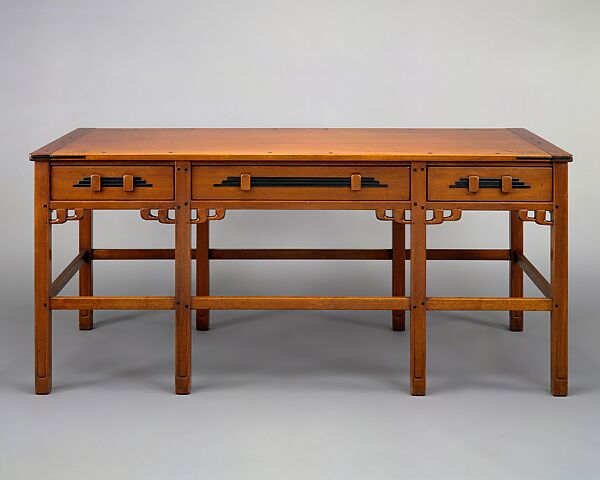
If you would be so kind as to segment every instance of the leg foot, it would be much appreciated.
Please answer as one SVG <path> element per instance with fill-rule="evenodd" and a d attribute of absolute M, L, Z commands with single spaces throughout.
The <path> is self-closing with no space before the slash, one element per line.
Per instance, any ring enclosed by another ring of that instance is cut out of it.
<path fill-rule="evenodd" d="M 87 310 L 83 310 L 79 312 L 79 330 L 85 331 L 86 330 L 93 330 L 93 311 Z"/>
<path fill-rule="evenodd" d="M 551 383 L 551 391 L 552 395 L 560 397 L 568 395 L 568 379 L 553 379 Z"/>
<path fill-rule="evenodd" d="M 46 395 L 50 393 L 52 388 L 52 378 L 47 376 L 42 378 L 38 377 L 35 378 L 35 393 L 38 395 Z"/>
<path fill-rule="evenodd" d="M 416 396 L 424 396 L 426 393 L 426 383 L 425 378 L 411 378 L 411 395 Z"/>
<path fill-rule="evenodd" d="M 190 394 L 191 388 L 191 377 L 181 377 L 177 376 L 175 382 L 175 393 L 178 395 L 186 395 Z"/>
<path fill-rule="evenodd" d="M 393 311 L 392 314 L 392 330 L 395 331 L 405 331 L 405 312 L 403 311 Z"/>
<path fill-rule="evenodd" d="M 521 332 L 522 332 L 524 328 L 523 321 L 523 317 L 521 312 L 511 312 L 513 311 L 509 312 L 510 317 L 509 326 L 510 331 Z M 521 313 L 520 315 L 518 314 Z"/>
<path fill-rule="evenodd" d="M 209 310 L 197 310 L 196 313 L 196 330 L 201 331 L 205 331 L 209 330 Z"/>

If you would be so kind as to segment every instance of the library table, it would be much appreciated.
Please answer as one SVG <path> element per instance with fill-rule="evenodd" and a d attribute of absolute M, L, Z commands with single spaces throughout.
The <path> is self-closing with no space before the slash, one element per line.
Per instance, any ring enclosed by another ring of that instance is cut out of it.
<path fill-rule="evenodd" d="M 552 395 L 567 395 L 568 203 L 567 167 L 573 156 L 529 131 L 521 128 L 495 129 L 194 129 L 141 129 L 79 128 L 31 153 L 35 165 L 34 223 L 35 269 L 35 393 L 49 394 L 52 382 L 52 310 L 79 310 L 79 329 L 91 330 L 94 309 L 173 310 L 175 314 L 175 393 L 188 394 L 191 388 L 191 312 L 195 309 L 197 330 L 208 330 L 210 309 L 299 309 L 388 310 L 392 312 L 392 330 L 405 330 L 405 312 L 410 311 L 410 390 L 413 395 L 426 394 L 426 314 L 428 310 L 508 310 L 510 331 L 523 331 L 523 311 L 549 311 L 551 318 L 550 354 Z M 392 296 L 365 297 L 209 296 L 209 261 L 227 259 L 312 259 L 391 260 L 392 264 Z M 392 249 L 209 249 L 209 222 L 223 220 L 227 210 L 272 210 L 372 210 L 378 220 L 391 222 Z M 426 290 L 426 260 L 501 260 L 509 263 L 509 292 L 506 298 L 429 297 Z M 175 264 L 174 296 L 94 296 L 92 268 L 96 260 L 125 260 L 130 259 L 172 259 Z M 92 240 L 93 210 L 139 210 L 142 219 L 174 226 L 175 249 L 95 249 Z M 509 211 L 509 246 L 504 249 L 426 249 L 426 229 L 445 222 L 459 221 L 464 210 Z M 51 237 L 53 225 L 79 221 L 79 252 L 62 273 L 52 280 Z M 551 273 L 549 282 L 523 253 L 523 221 L 549 227 L 551 238 Z M 61 290 L 78 272 L 79 296 L 59 296 Z M 542 294 L 529 299 L 523 295 L 524 272 Z M 405 293 L 405 261 L 410 261 L 410 291 Z M 196 286 L 192 294 L 191 261 L 196 261 Z M 410 224 L 410 249 L 405 248 L 405 226 Z M 191 225 L 197 229 L 196 249 L 191 246 Z"/>

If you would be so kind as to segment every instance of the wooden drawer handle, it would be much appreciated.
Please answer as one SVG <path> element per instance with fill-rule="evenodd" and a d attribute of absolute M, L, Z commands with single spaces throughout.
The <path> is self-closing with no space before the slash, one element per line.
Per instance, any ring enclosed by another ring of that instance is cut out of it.
<path fill-rule="evenodd" d="M 97 174 L 93 174 L 88 177 L 81 178 L 73 187 L 78 188 L 90 188 L 92 192 L 101 192 L 103 188 L 108 188 L 121 187 L 126 192 L 133 192 L 135 188 L 142 187 L 152 187 L 153 185 L 149 183 L 141 177 L 128 174 L 126 174 L 121 177 L 103 177 Z"/>
<path fill-rule="evenodd" d="M 477 193 L 479 190 L 480 179 L 479 176 L 471 175 L 473 176 L 469 176 L 468 181 L 468 189 L 469 193 Z"/>
<path fill-rule="evenodd" d="M 362 178 L 360 174 L 353 174 L 352 173 L 350 182 L 352 191 L 360 191 L 362 187 Z"/>
<path fill-rule="evenodd" d="M 240 176 L 240 187 L 242 191 L 250 191 L 251 189 L 251 174 L 247 173 L 242 173 Z"/>
<path fill-rule="evenodd" d="M 485 188 L 499 188 L 504 193 L 512 193 L 514 189 L 530 189 L 531 186 L 520 180 L 509 175 L 505 175 L 500 178 L 482 178 L 477 175 L 471 175 L 467 177 L 462 177 L 453 184 L 449 185 L 449 188 L 466 188 L 470 194 L 474 194 Z"/>

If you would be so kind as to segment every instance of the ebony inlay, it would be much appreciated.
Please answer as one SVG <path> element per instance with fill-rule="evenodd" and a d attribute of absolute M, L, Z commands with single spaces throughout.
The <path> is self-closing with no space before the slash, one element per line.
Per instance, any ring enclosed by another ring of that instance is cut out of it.
<path fill-rule="evenodd" d="M 502 188 L 502 178 L 479 178 L 479 188 Z M 469 188 L 469 182 L 468 177 L 462 177 L 453 184 L 449 185 L 449 188 Z M 532 187 L 517 178 L 512 178 L 512 189 L 528 189 Z"/>
<path fill-rule="evenodd" d="M 123 187 L 123 177 L 101 177 L 101 188 L 110 187 Z M 149 183 L 140 176 L 134 176 L 134 187 L 152 187 L 153 185 Z M 81 188 L 91 187 L 91 177 L 88 176 L 81 179 L 77 183 L 72 186 L 74 187 L 83 187 Z"/>
<path fill-rule="evenodd" d="M 351 181 L 350 177 L 268 177 L 252 176 L 251 181 L 251 187 L 344 187 L 351 188 Z M 215 187 L 241 187 L 241 180 L 239 176 L 229 176 L 220 183 L 212 185 Z M 373 177 L 362 177 L 361 188 L 387 188 L 388 184 L 382 184 Z"/>

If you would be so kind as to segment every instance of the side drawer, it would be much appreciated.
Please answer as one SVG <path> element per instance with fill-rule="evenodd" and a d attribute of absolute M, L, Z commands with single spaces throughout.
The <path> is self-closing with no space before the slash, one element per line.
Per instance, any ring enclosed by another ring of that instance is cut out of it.
<path fill-rule="evenodd" d="M 192 171 L 192 198 L 198 200 L 216 199 L 231 200 L 247 199 L 253 200 L 408 200 L 410 195 L 410 172 L 408 167 L 333 166 L 329 167 L 293 166 L 233 166 L 193 166 Z"/>
<path fill-rule="evenodd" d="M 174 174 L 172 166 L 52 166 L 51 171 L 51 199 L 57 200 L 169 200 L 174 198 Z"/>
<path fill-rule="evenodd" d="M 427 196 L 429 201 L 552 201 L 552 167 L 470 167 L 429 167 L 427 182 L 428 187 Z"/>

